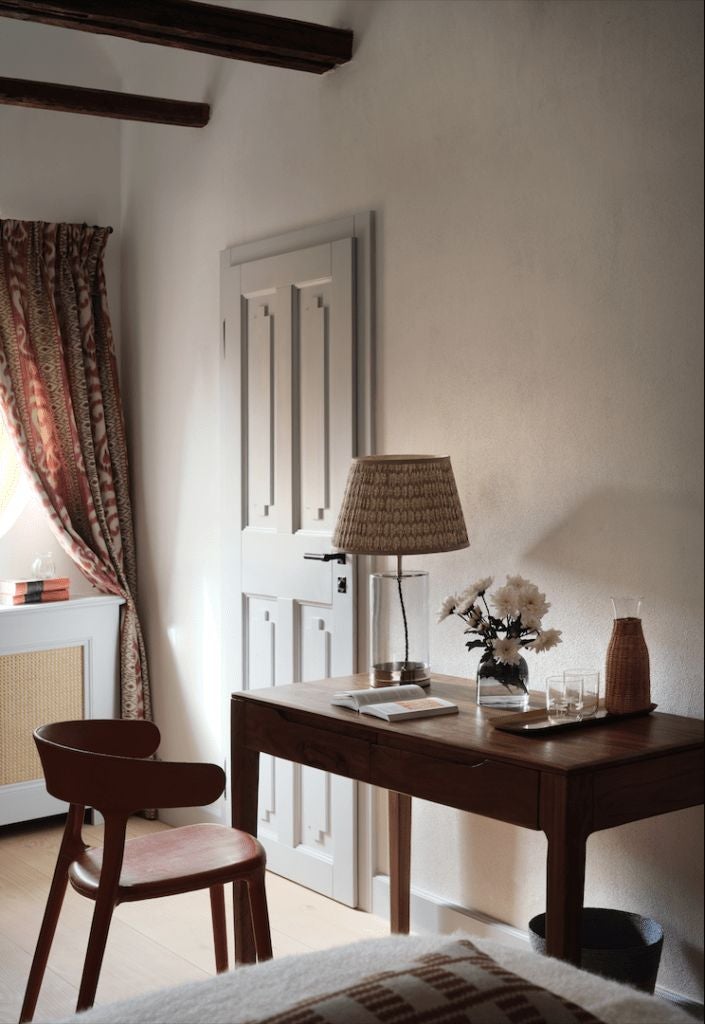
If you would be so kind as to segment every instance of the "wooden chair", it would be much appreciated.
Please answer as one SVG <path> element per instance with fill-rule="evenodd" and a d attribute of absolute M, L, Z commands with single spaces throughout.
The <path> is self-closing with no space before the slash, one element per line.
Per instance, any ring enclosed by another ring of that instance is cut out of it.
<path fill-rule="evenodd" d="M 230 882 L 247 885 L 257 960 L 272 957 L 265 887 L 265 853 L 258 841 L 244 832 L 211 823 L 165 830 L 125 842 L 127 818 L 145 807 L 163 808 L 208 805 L 223 793 L 226 775 L 218 765 L 147 760 L 159 746 L 160 734 L 156 726 L 145 721 L 93 720 L 55 723 L 38 728 L 34 733 L 49 793 L 70 805 L 66 824 L 26 990 L 20 1022 L 32 1020 L 68 881 L 78 893 L 96 901 L 77 1003 L 77 1012 L 93 1005 L 113 910 L 120 903 L 209 888 L 217 972 L 228 970 L 224 885 Z M 90 848 L 83 842 L 81 831 L 86 807 L 96 808 L 105 818 L 104 847 Z"/>

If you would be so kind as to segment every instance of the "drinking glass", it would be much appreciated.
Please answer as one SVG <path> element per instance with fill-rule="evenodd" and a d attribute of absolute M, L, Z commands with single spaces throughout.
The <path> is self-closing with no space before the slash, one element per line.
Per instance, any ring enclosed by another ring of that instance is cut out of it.
<path fill-rule="evenodd" d="M 578 680 L 581 680 L 581 690 L 580 717 L 589 717 L 597 713 L 599 705 L 600 681 L 600 671 L 576 669 L 563 672 L 569 692 L 577 692 Z"/>
<path fill-rule="evenodd" d="M 42 580 L 53 578 L 56 574 L 56 570 L 52 552 L 44 552 L 36 557 L 32 563 L 32 571 L 35 577 Z"/>
<path fill-rule="evenodd" d="M 566 679 L 566 673 L 546 677 L 546 702 L 549 721 L 553 724 L 559 724 L 564 721 L 579 720 L 582 716 L 583 692 L 583 685 L 582 676 Z"/>

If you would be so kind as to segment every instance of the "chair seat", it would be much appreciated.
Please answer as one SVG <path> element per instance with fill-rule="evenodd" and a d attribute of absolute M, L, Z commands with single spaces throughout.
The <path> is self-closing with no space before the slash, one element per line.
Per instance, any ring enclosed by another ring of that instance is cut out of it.
<path fill-rule="evenodd" d="M 117 899 L 122 902 L 156 897 L 198 889 L 244 877 L 253 871 L 264 867 L 265 853 L 259 842 L 247 833 L 216 824 L 197 824 L 163 831 L 126 841 Z M 69 875 L 73 888 L 84 896 L 95 899 L 98 891 L 102 859 L 102 848 L 90 848 L 71 864 Z"/>

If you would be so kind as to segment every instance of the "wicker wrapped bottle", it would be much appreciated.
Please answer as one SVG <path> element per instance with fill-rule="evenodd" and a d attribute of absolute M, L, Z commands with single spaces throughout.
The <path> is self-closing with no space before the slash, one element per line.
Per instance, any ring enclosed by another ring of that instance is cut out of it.
<path fill-rule="evenodd" d="M 643 632 L 640 614 L 641 598 L 612 598 L 615 615 L 612 634 L 607 651 L 605 705 L 609 713 L 626 714 L 645 710 L 651 707 L 649 655 Z"/>

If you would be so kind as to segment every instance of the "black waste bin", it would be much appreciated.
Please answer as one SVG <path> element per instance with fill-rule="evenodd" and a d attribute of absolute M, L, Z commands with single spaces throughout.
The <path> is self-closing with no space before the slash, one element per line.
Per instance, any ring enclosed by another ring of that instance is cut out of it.
<path fill-rule="evenodd" d="M 624 983 L 653 994 L 655 987 L 663 943 L 663 930 L 656 921 L 629 912 L 602 908 L 585 908 L 582 913 L 581 966 L 588 971 Z M 539 914 L 529 921 L 529 933 L 532 949 L 545 955 L 546 914 Z"/>

